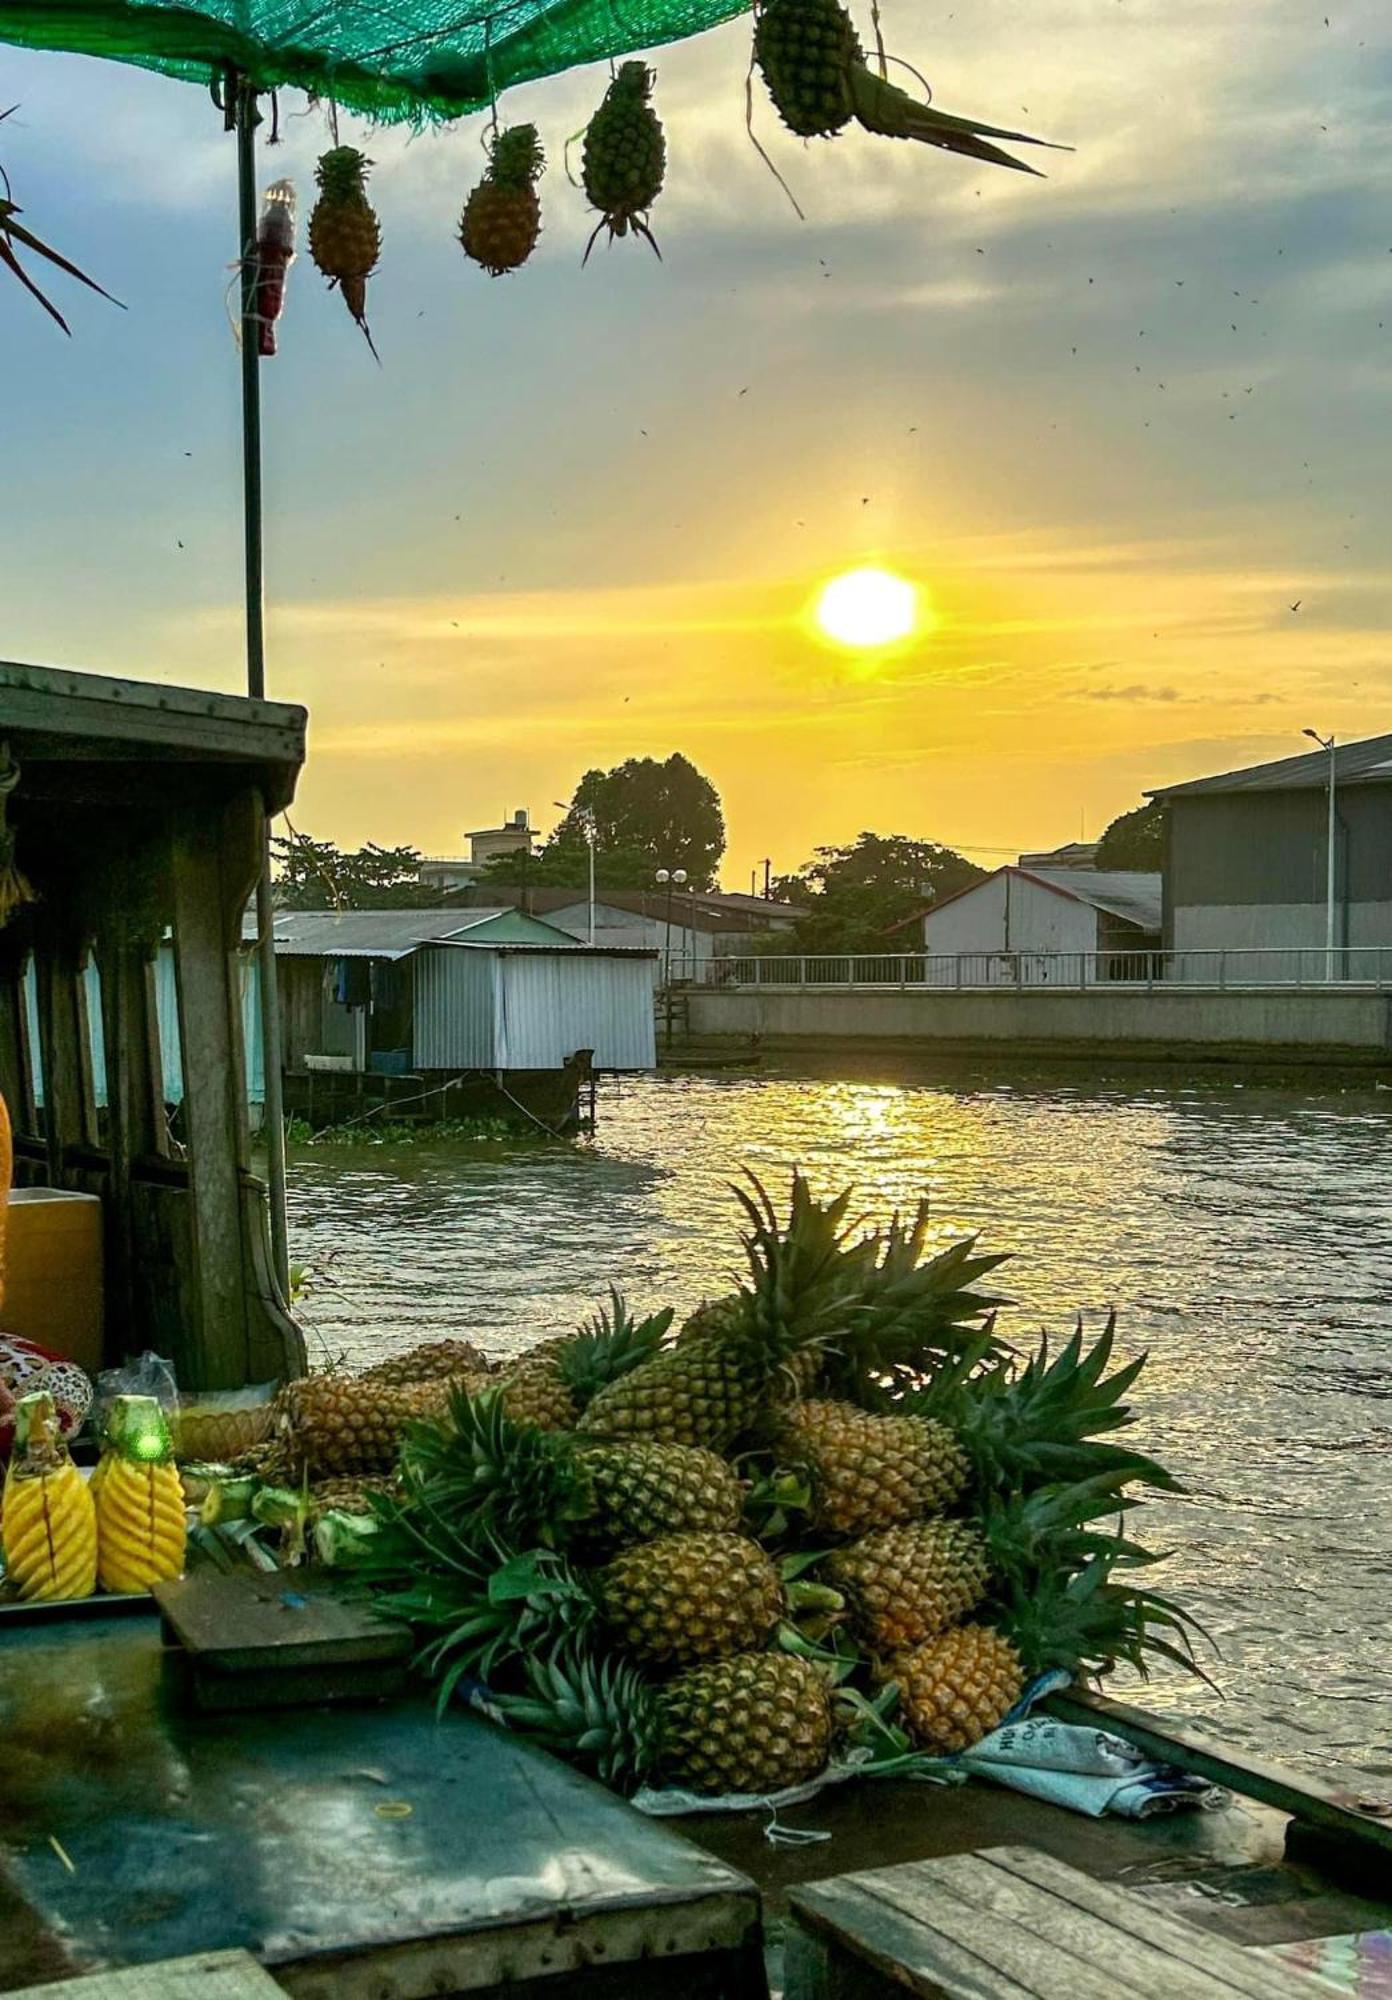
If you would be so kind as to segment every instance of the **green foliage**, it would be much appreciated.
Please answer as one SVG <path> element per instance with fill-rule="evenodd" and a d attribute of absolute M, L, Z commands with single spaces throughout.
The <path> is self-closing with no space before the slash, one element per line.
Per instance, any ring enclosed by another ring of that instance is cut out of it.
<path fill-rule="evenodd" d="M 586 826 L 594 824 L 597 877 L 611 887 L 650 887 L 657 868 L 685 869 L 692 889 L 711 889 L 727 841 L 720 799 L 714 785 L 685 757 L 676 752 L 663 762 L 650 758 L 631 758 L 608 771 L 592 769 L 581 778 L 566 815 L 543 852 L 549 856 L 554 848 L 579 859 L 581 872 L 573 879 L 583 882 L 587 865 Z M 600 870 L 628 873 L 636 864 L 638 874 L 623 882 Z"/>
<path fill-rule="evenodd" d="M 1126 870 L 1159 871 L 1163 864 L 1164 808 L 1152 801 L 1119 816 L 1106 828 L 1098 844 L 1093 866 L 1100 870 Z"/>
<path fill-rule="evenodd" d="M 385 1119 L 359 1119 L 315 1129 L 304 1119 L 295 1116 L 287 1121 L 286 1140 L 291 1146 L 342 1147 L 384 1146 L 394 1148 L 441 1143 L 512 1142 L 522 1139 L 550 1139 L 552 1135 L 520 1115 L 515 1121 L 500 1115 L 481 1115 L 410 1123 Z"/>
<path fill-rule="evenodd" d="M 343 851 L 333 844 L 298 835 L 272 839 L 276 900 L 289 909 L 373 909 L 439 906 L 442 892 L 421 884 L 418 877 L 422 854 L 410 845 L 387 849 L 369 841 L 357 851 Z"/>
<path fill-rule="evenodd" d="M 893 939 L 891 929 L 935 901 L 983 880 L 986 872 L 949 847 L 900 835 L 883 836 L 865 830 L 849 846 L 816 848 L 814 856 L 797 874 L 776 879 L 775 896 L 804 910 L 794 929 L 768 941 L 766 949 L 797 953 L 879 952 L 921 949 L 921 938 L 909 933 Z"/>

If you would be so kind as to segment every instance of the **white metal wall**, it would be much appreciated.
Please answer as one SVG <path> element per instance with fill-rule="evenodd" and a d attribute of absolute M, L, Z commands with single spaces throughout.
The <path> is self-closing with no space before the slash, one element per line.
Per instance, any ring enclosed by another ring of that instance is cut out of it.
<path fill-rule="evenodd" d="M 585 952 L 531 952 L 455 944 L 423 949 L 414 955 L 415 985 L 414 1064 L 423 1069 L 559 1069 L 579 1048 L 592 1048 L 596 1069 L 641 1070 L 655 1066 L 652 962 L 645 957 L 591 957 Z"/>
<path fill-rule="evenodd" d="M 413 1064 L 428 1069 L 492 1069 L 504 1066 L 498 1053 L 496 1035 L 499 956 L 481 947 L 439 947 L 417 951 L 410 962 L 414 977 Z"/>
<path fill-rule="evenodd" d="M 515 952 L 500 954 L 501 1010 L 498 1037 L 501 1067 L 519 1069 L 557 1069 L 580 1048 L 591 1048 L 596 1069 L 638 1071 L 655 1066 L 655 1039 L 651 963 L 648 959 Z"/>
<path fill-rule="evenodd" d="M 1002 873 L 976 886 L 924 918 L 925 949 L 934 954 L 999 954 L 1001 983 L 1015 983 L 1044 968 L 1032 960 L 1032 954 L 1093 953 L 1098 949 L 1099 918 L 1096 909 L 1020 876 Z"/>

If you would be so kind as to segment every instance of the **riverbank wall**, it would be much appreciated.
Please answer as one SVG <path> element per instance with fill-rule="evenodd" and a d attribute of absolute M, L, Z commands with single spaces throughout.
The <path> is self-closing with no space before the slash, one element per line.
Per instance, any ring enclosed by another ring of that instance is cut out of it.
<path fill-rule="evenodd" d="M 1335 1062 L 1392 1068 L 1392 992 L 1349 988 L 1218 991 L 1192 989 L 980 990 L 966 993 L 920 988 L 916 990 L 776 990 L 691 988 L 683 997 L 683 1029 L 692 1039 L 795 1046 L 850 1046 L 892 1043 L 948 1053 L 1008 1047 L 1020 1054 L 1079 1055 L 1103 1052 L 1139 1060 Z"/>

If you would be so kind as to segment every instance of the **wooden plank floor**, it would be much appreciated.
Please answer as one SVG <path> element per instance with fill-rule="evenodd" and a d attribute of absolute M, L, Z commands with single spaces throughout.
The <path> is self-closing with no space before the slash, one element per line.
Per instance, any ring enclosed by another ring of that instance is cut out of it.
<path fill-rule="evenodd" d="M 1004 1848 L 826 1880 L 792 1892 L 794 1925 L 787 1961 L 786 2000 L 829 2000 L 906 1990 L 924 2000 L 1162 2000 L 1292 2000 L 1324 1990 L 1303 1975 L 1189 1925 L 1048 1856 L 1019 1848 Z"/>
<path fill-rule="evenodd" d="M 203 1954 L 157 1964 L 91 1974 L 74 1979 L 27 1988 L 13 1996 L 13 2000 L 285 2000 L 281 1989 L 247 1952 L 236 1950 Z"/>

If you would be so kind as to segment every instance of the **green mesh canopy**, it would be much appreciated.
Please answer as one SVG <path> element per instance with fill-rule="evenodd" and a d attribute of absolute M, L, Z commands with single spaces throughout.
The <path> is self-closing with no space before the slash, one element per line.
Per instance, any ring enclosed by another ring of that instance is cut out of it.
<path fill-rule="evenodd" d="M 482 108 L 507 87 L 591 61 L 652 48 L 699 32 L 747 10 L 749 0 L 512 0 L 325 0 L 194 0 L 194 4 L 171 4 L 171 0 L 0 0 L 0 41 L 125 61 L 189 80 L 212 83 L 232 65 L 260 89 L 295 85 L 380 120 L 450 118 Z"/>

